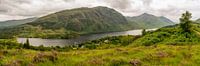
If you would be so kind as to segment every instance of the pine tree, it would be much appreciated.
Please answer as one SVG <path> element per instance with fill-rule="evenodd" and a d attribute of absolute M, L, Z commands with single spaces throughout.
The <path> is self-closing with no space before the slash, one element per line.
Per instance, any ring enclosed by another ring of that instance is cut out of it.
<path fill-rule="evenodd" d="M 187 13 L 183 13 L 181 18 L 180 19 L 180 23 L 181 21 L 180 26 L 184 33 L 185 32 L 190 32 L 191 24 L 192 21 L 190 19 L 193 17 L 191 16 L 192 14 L 187 11 L 185 12 Z"/>
<path fill-rule="evenodd" d="M 30 45 L 28 37 L 26 40 L 26 43 L 24 43 L 23 48 L 30 49 Z"/>
<path fill-rule="evenodd" d="M 145 35 L 146 33 L 146 29 L 143 29 L 142 31 L 142 35 Z"/>

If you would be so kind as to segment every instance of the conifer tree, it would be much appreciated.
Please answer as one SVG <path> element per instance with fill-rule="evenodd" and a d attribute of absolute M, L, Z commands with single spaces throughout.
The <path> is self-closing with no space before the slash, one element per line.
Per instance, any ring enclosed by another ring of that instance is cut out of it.
<path fill-rule="evenodd" d="M 142 31 L 142 35 L 145 35 L 146 33 L 146 29 L 143 29 Z"/>
<path fill-rule="evenodd" d="M 191 24 L 192 21 L 190 19 L 193 17 L 191 16 L 192 14 L 187 11 L 185 12 L 187 13 L 183 13 L 181 18 L 180 19 L 180 26 L 184 33 L 185 32 L 190 32 Z"/>
<path fill-rule="evenodd" d="M 30 49 L 30 45 L 28 37 L 26 40 L 26 43 L 24 43 L 23 48 Z"/>

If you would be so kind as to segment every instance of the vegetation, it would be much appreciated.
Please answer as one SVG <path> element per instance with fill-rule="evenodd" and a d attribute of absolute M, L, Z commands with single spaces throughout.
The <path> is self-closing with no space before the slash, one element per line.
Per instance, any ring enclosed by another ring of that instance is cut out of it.
<path fill-rule="evenodd" d="M 27 42 L 23 44 L 23 48 L 30 49 L 30 45 L 29 40 L 28 38 L 26 41 Z"/>
<path fill-rule="evenodd" d="M 37 19 L 35 16 L 34 18 L 30 18 L 18 20 L 14 20 L 4 21 L 0 21 L 0 29 L 8 27 L 15 26 L 27 23 L 31 22 Z"/>
<path fill-rule="evenodd" d="M 142 35 L 145 35 L 146 33 L 146 29 L 143 29 L 142 31 Z"/>
<path fill-rule="evenodd" d="M 68 31 L 63 28 L 59 29 L 54 29 L 56 30 L 50 29 L 43 29 L 43 28 L 39 26 L 35 27 L 30 25 L 24 25 L 22 26 L 13 27 L 9 28 L 0 30 L 1 31 L 0 35 L 0 39 L 1 38 L 5 39 L 6 38 L 8 39 L 18 37 L 34 38 L 51 38 L 49 39 L 54 38 L 61 39 L 65 39 L 77 37 L 80 35 L 76 32 L 72 31 Z"/>
<path fill-rule="evenodd" d="M 148 29 L 151 28 L 159 28 L 170 25 L 174 25 L 175 23 L 167 18 L 162 16 L 160 17 L 155 16 L 150 14 L 145 13 L 143 14 L 138 16 L 132 17 L 127 17 L 127 20 L 130 22 L 135 24 L 135 23 L 142 28 Z"/>
<path fill-rule="evenodd" d="M 22 48 L 20 46 L 22 45 L 18 43 L 17 42 L 15 39 L 0 39 L 0 50 L 3 49 L 17 49 Z"/>
<path fill-rule="evenodd" d="M 86 42 L 81 44 L 68 46 L 62 47 L 57 46 L 55 47 L 51 46 L 53 47 L 44 47 L 43 45 L 36 47 L 38 46 L 31 46 L 29 42 L 29 40 L 28 38 L 24 44 L 21 44 L 17 43 L 16 39 L 3 39 L 0 41 L 0 45 L 2 48 L 3 49 L 28 49 L 42 51 L 49 51 L 53 50 L 60 51 L 67 51 L 79 49 L 104 49 L 113 48 L 117 47 L 126 46 L 130 44 L 136 39 L 140 37 L 141 36 L 136 36 L 129 35 L 125 36 L 119 36 L 107 37 L 100 39 Z M 11 48 L 6 48 L 9 47 Z"/>
<path fill-rule="evenodd" d="M 165 27 L 158 30 L 154 32 L 150 32 L 146 35 L 145 35 L 137 40 L 135 42 L 134 40 L 134 45 L 143 45 L 147 46 L 159 44 L 168 44 L 173 45 L 188 44 L 198 44 L 200 40 L 199 33 L 200 32 L 196 31 L 200 29 L 196 26 L 199 26 L 199 24 L 192 24 L 192 23 L 191 19 L 190 21 L 191 15 L 189 12 L 185 12 L 187 13 L 184 13 L 180 19 L 181 22 L 180 25 L 176 25 L 171 27 Z"/>
<path fill-rule="evenodd" d="M 150 46 L 130 47 L 115 48 L 111 49 L 95 50 L 81 50 L 65 52 L 58 52 L 54 51 L 46 52 L 30 50 L 21 49 L 15 50 L 1 50 L 0 53 L 0 65 L 20 66 L 28 66 L 30 65 L 39 66 L 86 66 L 96 65 L 97 66 L 147 66 L 153 66 L 157 65 L 161 66 L 163 65 L 176 66 L 198 66 L 200 63 L 199 51 L 200 45 L 196 44 L 198 45 L 194 45 L 190 46 L 189 45 L 181 46 L 164 45 Z"/>
<path fill-rule="evenodd" d="M 164 27 L 159 29 L 155 31 L 147 31 L 143 30 L 143 35 L 141 36 L 130 36 L 132 35 L 124 36 L 120 36 L 108 37 L 96 40 L 91 41 L 77 45 L 62 47 L 56 46 L 58 47 L 48 47 L 40 46 L 36 47 L 32 46 L 29 45 L 29 40 L 24 44 L 20 44 L 16 42 L 16 39 L 1 39 L 0 42 L 0 66 L 64 66 L 101 66 L 164 66 L 199 66 L 200 62 L 199 52 L 200 44 L 200 24 L 194 23 L 190 20 L 191 16 L 190 12 L 185 12 L 180 19 L 181 23 L 177 25 Z"/>
<path fill-rule="evenodd" d="M 14 20 L 2 22 L 0 24 L 0 38 L 13 38 L 17 37 L 34 38 L 46 38 L 50 39 L 54 38 L 59 39 L 64 39 L 75 38 L 81 35 L 87 34 L 98 33 L 107 32 L 122 31 L 135 29 L 144 28 L 158 28 L 169 25 L 173 25 L 174 23 L 170 20 L 164 17 L 157 17 L 146 13 L 140 16 L 127 18 L 115 10 L 110 8 L 104 7 L 98 6 L 100 7 L 88 8 L 80 8 L 68 10 L 65 10 L 54 13 L 38 18 L 32 18 L 20 20 Z M 1 28 L 4 27 L 4 29 Z"/>
<path fill-rule="evenodd" d="M 192 18 L 191 13 L 190 14 L 187 10 L 186 13 L 182 14 L 182 18 L 180 18 L 181 23 L 180 24 L 181 29 L 182 27 L 183 32 L 191 32 L 191 28 L 190 30 L 192 21 L 190 19 Z"/>
<path fill-rule="evenodd" d="M 137 29 L 137 27 L 134 27 L 134 24 L 130 24 L 123 15 L 113 9 L 105 7 L 96 7 L 92 8 L 80 8 L 68 10 L 65 10 L 44 16 L 39 18 L 32 22 L 17 26 L 11 27 L 12 28 L 7 28 L 0 30 L 0 37 L 3 38 L 8 38 L 8 36 L 12 38 L 13 37 L 25 37 L 46 38 L 52 38 L 65 39 L 77 37 L 84 34 L 98 33 L 107 32 L 121 31 L 133 29 Z"/>
<path fill-rule="evenodd" d="M 82 48 L 95 49 L 106 49 L 110 48 L 119 47 L 126 46 L 130 44 L 135 40 L 141 36 L 136 36 L 128 35 L 126 36 L 119 36 L 107 37 L 100 39 L 87 42 L 81 44 L 78 46 Z"/>

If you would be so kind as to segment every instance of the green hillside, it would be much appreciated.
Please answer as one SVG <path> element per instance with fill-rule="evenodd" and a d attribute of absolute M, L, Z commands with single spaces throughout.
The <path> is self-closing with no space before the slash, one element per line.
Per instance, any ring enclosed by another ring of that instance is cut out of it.
<path fill-rule="evenodd" d="M 66 10 L 58 12 L 39 18 L 33 22 L 22 25 L 17 26 L 4 29 L 3 29 L 1 34 L 3 37 L 8 36 L 5 34 L 13 34 L 11 33 L 15 34 L 11 36 L 9 35 L 10 37 L 14 36 L 23 37 L 31 37 L 50 38 L 71 38 L 76 37 L 83 34 L 98 33 L 105 32 L 120 31 L 134 29 L 138 28 L 133 25 L 128 23 L 124 16 L 119 13 L 113 9 L 112 9 L 105 7 L 95 7 L 93 8 L 79 8 L 70 10 Z"/>
<path fill-rule="evenodd" d="M 133 43 L 138 44 L 140 44 L 148 46 L 150 45 L 163 44 L 176 45 L 191 44 L 198 44 L 200 41 L 199 27 L 200 25 L 198 24 L 193 23 L 193 22 L 191 19 L 190 21 L 191 15 L 189 12 L 186 12 L 185 15 L 184 13 L 180 19 L 181 23 L 180 24 L 168 27 L 161 28 L 158 30 L 154 32 L 150 32 L 146 35 L 140 38 Z"/>
<path fill-rule="evenodd" d="M 0 21 L 0 28 L 4 28 L 8 27 L 15 26 L 27 23 L 31 22 L 37 19 L 35 16 L 34 18 L 30 18 L 18 20 L 12 20 L 4 21 Z"/>
<path fill-rule="evenodd" d="M 30 23 L 28 23 L 14 27 L 10 27 L 2 30 L 1 35 L 5 37 L 6 36 L 8 36 L 5 34 L 10 34 L 11 31 L 13 34 L 11 37 L 13 36 L 20 37 L 30 37 L 49 38 L 73 38 L 84 34 L 99 33 L 106 32 L 121 31 L 133 29 L 137 29 L 138 28 L 137 24 L 135 27 L 135 24 L 130 24 L 123 15 L 113 9 L 105 7 L 103 7 L 99 6 L 101 7 L 87 8 L 80 8 L 68 10 L 65 10 L 51 14 L 41 17 L 34 21 Z"/>
<path fill-rule="evenodd" d="M 127 19 L 129 22 L 136 23 L 143 28 L 158 28 L 166 26 L 175 24 L 175 23 L 167 18 L 162 16 L 160 17 L 155 16 L 150 14 L 145 13 L 143 14 L 138 16 L 132 17 L 127 17 Z"/>
<path fill-rule="evenodd" d="M 112 9 L 105 7 L 96 7 L 92 8 L 80 8 L 76 9 L 68 10 L 61 11 L 56 13 L 45 16 L 40 18 L 34 22 L 30 23 L 27 24 L 30 25 L 37 26 L 39 25 L 45 29 L 56 29 L 65 28 L 65 29 L 74 31 L 78 32 L 87 33 L 104 32 L 111 31 L 124 30 L 125 27 L 128 23 L 124 16 L 113 9 Z"/>

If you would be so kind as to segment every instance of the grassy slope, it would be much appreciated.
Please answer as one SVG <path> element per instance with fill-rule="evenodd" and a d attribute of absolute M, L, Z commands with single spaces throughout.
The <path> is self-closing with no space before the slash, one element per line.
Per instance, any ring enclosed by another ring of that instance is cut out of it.
<path fill-rule="evenodd" d="M 38 56 L 41 52 L 36 51 L 28 50 L 8 50 L 8 53 L 5 55 L 0 54 L 2 64 L 14 64 L 19 63 L 17 64 L 27 65 L 46 66 L 67 66 L 90 66 L 94 65 L 101 66 L 115 66 L 120 65 L 131 66 L 131 63 L 139 63 L 136 65 L 146 65 L 150 66 L 161 65 L 171 65 L 176 66 L 180 65 L 181 66 L 186 65 L 195 66 L 200 64 L 199 50 L 200 46 L 200 45 L 186 46 L 179 46 L 163 45 L 159 45 L 157 46 L 152 46 L 144 47 L 146 46 L 134 47 L 126 47 L 109 49 L 99 50 L 82 50 L 66 52 L 59 52 L 57 58 L 58 56 L 58 60 L 54 62 L 47 60 L 44 62 L 42 62 L 38 63 L 34 62 L 34 57 Z M 42 52 L 44 54 L 50 55 L 53 53 L 51 52 Z"/>
<path fill-rule="evenodd" d="M 200 37 L 198 33 L 199 31 L 199 29 L 196 29 L 196 25 L 194 23 L 194 27 L 191 30 L 193 31 L 190 33 L 185 33 L 181 32 L 181 28 L 180 30 L 179 27 L 166 28 L 162 28 L 156 31 L 151 33 L 151 32 L 148 34 L 140 38 L 133 42 L 134 45 L 137 44 L 149 46 L 149 45 L 164 44 L 173 45 L 177 45 L 192 44 L 196 44 L 200 42 Z"/>

